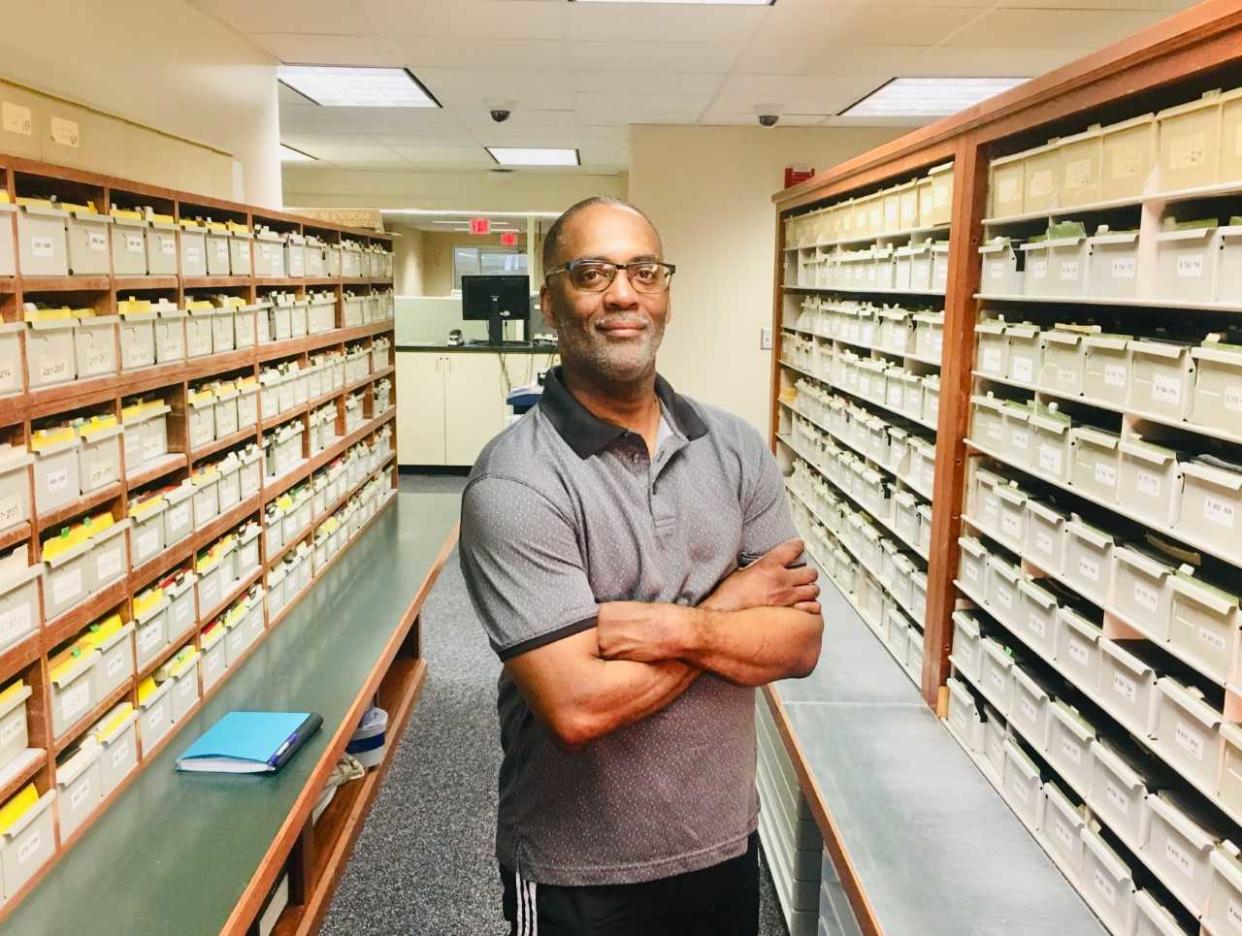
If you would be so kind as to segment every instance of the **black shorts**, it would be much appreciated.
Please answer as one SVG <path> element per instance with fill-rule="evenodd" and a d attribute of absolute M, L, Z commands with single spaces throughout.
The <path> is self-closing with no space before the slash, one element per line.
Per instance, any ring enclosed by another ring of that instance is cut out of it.
<path fill-rule="evenodd" d="M 759 895 L 758 874 L 758 834 L 752 832 L 745 854 L 708 868 L 658 880 L 634 884 L 591 886 L 554 886 L 521 881 L 521 895 L 514 873 L 501 867 L 504 918 L 511 923 L 510 936 L 756 936 L 758 928 Z"/>

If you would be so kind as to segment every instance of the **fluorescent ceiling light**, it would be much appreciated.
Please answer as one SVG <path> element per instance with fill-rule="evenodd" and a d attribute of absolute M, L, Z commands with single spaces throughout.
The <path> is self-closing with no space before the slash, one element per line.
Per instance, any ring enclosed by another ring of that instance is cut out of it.
<path fill-rule="evenodd" d="M 292 65 L 281 65 L 278 69 L 278 80 L 314 103 L 323 106 L 354 107 L 404 107 L 437 108 L 441 105 L 407 68 Z"/>
<path fill-rule="evenodd" d="M 842 117 L 931 117 L 953 114 L 1026 82 L 1028 78 L 975 78 L 902 77 L 891 80 L 841 113 Z"/>
<path fill-rule="evenodd" d="M 580 166 L 578 149 L 558 148 L 490 147 L 486 150 L 497 163 L 503 166 Z"/>
<path fill-rule="evenodd" d="M 280 146 L 281 162 L 302 162 L 317 161 L 318 158 L 281 142 Z"/>

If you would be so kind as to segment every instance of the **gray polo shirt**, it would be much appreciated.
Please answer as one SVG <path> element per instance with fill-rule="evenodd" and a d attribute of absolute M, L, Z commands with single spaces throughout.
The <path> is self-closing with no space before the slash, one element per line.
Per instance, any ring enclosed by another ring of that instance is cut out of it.
<path fill-rule="evenodd" d="M 565 389 L 558 370 L 550 373 L 540 405 L 489 443 L 474 466 L 463 497 L 460 557 L 471 600 L 499 657 L 505 660 L 596 625 L 598 603 L 623 600 L 699 604 L 726 575 L 796 534 L 789 513 L 780 469 L 757 432 L 737 417 L 680 396 L 661 378 L 656 381 L 666 427 L 653 462 L 640 435 L 596 418 Z M 536 882 L 559 885 L 632 883 L 705 868 L 743 853 L 756 821 L 754 691 L 705 673 L 664 710 L 571 752 L 560 747 L 534 716 L 508 675 L 501 674 L 498 701 L 503 759 L 500 772 L 497 853 L 501 864 Z"/>

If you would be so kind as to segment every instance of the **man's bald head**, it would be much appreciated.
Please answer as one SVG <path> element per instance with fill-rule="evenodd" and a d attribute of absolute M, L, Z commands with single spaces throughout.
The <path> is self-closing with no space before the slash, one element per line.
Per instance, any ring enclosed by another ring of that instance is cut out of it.
<path fill-rule="evenodd" d="M 654 232 L 656 228 L 648 216 L 635 206 L 622 199 L 611 196 L 593 196 L 575 204 L 562 213 L 553 223 L 546 234 L 543 244 L 542 263 L 544 272 L 557 268 L 568 259 L 563 256 L 563 250 L 566 240 L 566 227 L 576 216 L 589 209 L 601 206 L 613 207 L 633 212 L 643 218 Z M 657 241 L 659 236 L 656 231 Z"/>

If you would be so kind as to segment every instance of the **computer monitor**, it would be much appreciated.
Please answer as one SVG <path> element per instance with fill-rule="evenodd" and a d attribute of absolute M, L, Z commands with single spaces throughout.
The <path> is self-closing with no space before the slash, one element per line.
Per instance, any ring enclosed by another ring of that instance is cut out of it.
<path fill-rule="evenodd" d="M 462 275 L 461 280 L 463 320 L 489 322 L 488 334 L 489 344 L 503 344 L 503 321 L 520 320 L 528 322 L 530 311 L 530 280 L 528 275 Z"/>

